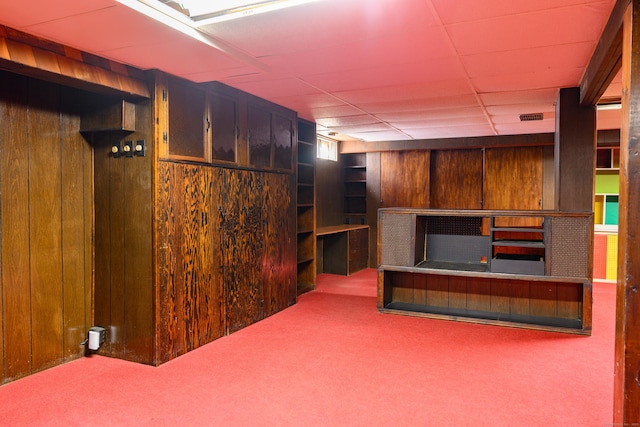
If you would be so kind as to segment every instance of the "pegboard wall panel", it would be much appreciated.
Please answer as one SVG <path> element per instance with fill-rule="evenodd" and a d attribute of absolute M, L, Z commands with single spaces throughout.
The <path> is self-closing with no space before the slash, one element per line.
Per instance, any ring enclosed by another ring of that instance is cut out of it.
<path fill-rule="evenodd" d="M 384 265 L 409 266 L 413 265 L 411 254 L 411 234 L 414 215 L 383 213 L 380 218 L 380 222 L 382 249 L 380 264 Z"/>
<path fill-rule="evenodd" d="M 551 223 L 549 228 L 551 241 L 550 250 L 548 257 L 551 263 L 551 275 L 559 276 L 585 278 L 590 277 L 588 270 L 588 258 L 590 246 L 591 218 L 563 217 L 554 217 L 547 220 Z"/>

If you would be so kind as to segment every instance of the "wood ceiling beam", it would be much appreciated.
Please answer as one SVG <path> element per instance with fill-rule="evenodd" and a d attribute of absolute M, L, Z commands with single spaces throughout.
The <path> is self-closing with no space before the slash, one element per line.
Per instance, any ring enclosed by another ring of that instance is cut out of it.
<path fill-rule="evenodd" d="M 621 67 L 622 62 L 622 28 L 626 9 L 631 0 L 618 0 L 614 7 L 593 55 L 588 65 L 580 85 L 580 105 L 584 106 L 591 105 L 596 105 L 599 100 Z"/>

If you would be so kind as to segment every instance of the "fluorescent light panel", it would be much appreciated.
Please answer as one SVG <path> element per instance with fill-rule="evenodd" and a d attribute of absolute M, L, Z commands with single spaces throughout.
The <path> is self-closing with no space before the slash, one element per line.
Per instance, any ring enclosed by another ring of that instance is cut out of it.
<path fill-rule="evenodd" d="M 185 0 L 180 3 L 188 9 L 190 15 L 195 25 L 200 27 L 217 23 L 283 9 L 317 1 L 318 0 L 270 0 L 261 2 L 242 0 L 229 0 L 214 3 L 209 0 Z"/>

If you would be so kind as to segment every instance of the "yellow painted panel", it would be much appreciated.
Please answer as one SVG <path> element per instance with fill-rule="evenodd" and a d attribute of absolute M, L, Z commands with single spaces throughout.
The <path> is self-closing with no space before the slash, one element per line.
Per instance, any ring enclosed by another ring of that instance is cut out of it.
<path fill-rule="evenodd" d="M 618 235 L 612 234 L 607 236 L 607 250 L 606 273 L 606 280 L 617 280 L 617 269 L 618 247 Z"/>
<path fill-rule="evenodd" d="M 604 196 L 600 195 L 596 195 L 595 197 L 594 214 L 594 224 L 603 224 L 604 222 Z"/>

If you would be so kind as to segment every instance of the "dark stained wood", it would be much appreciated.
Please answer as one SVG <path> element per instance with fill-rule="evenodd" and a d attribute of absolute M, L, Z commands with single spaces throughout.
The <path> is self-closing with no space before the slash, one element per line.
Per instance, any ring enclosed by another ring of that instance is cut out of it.
<path fill-rule="evenodd" d="M 376 141 L 376 144 L 372 144 L 361 141 L 343 141 L 340 145 L 340 154 L 353 153 L 384 152 L 395 151 L 469 149 L 484 148 L 495 148 L 533 146 L 553 145 L 554 139 L 554 133 L 545 133 L 543 134 L 509 135 L 478 137 L 434 139 L 394 141 Z"/>
<path fill-rule="evenodd" d="M 91 321 L 92 245 L 92 207 L 93 203 L 91 177 L 84 168 L 91 163 L 91 150 L 79 133 L 80 117 L 72 102 L 75 92 L 52 84 L 0 72 L 0 114 L 5 125 L 0 132 L 0 141 L 3 157 L 0 167 L 2 236 L 2 299 L 0 315 L 2 330 L 0 358 L 3 367 L 0 371 L 0 382 L 7 382 L 82 355 L 83 349 L 80 343 L 85 337 L 87 325 Z"/>
<path fill-rule="evenodd" d="M 181 253 L 181 228 L 178 222 L 183 218 L 184 192 L 174 190 L 174 186 L 181 189 L 183 181 L 181 175 L 180 165 L 169 162 L 159 162 L 158 173 L 159 182 L 158 189 L 158 242 L 159 246 L 158 261 L 159 276 L 157 288 L 156 343 L 156 359 L 158 363 L 166 362 L 180 353 L 184 347 L 178 340 L 179 329 L 177 324 L 178 316 L 176 310 L 179 285 L 181 267 L 178 263 Z"/>
<path fill-rule="evenodd" d="M 107 215 L 107 230 L 101 230 L 109 234 L 110 265 L 108 270 L 109 282 L 104 284 L 109 286 L 110 303 L 109 308 L 109 317 L 101 322 L 107 322 L 101 325 L 107 327 L 107 339 L 110 344 L 109 355 L 114 357 L 125 358 L 125 334 L 126 330 L 125 319 L 125 256 L 126 252 L 125 239 L 125 222 L 131 220 L 127 215 L 125 196 L 129 184 L 125 179 L 125 160 L 134 160 L 122 157 L 117 159 L 110 155 L 108 142 L 96 150 L 96 156 L 108 157 L 107 171 L 95 169 L 96 175 L 105 174 L 107 179 L 108 210 L 100 213 L 96 212 L 96 215 Z M 102 301 L 96 301 L 96 305 L 105 303 Z"/>
<path fill-rule="evenodd" d="M 31 287 L 32 371 L 39 371 L 59 363 L 63 358 L 63 305 L 60 300 L 63 293 L 62 274 L 61 231 L 61 169 L 59 124 L 60 120 L 59 99 L 59 89 L 54 86 L 37 81 L 31 81 L 29 85 L 28 148 L 30 163 L 40 167 L 29 167 L 29 214 Z"/>
<path fill-rule="evenodd" d="M 110 221 L 108 213 L 110 208 L 109 199 L 110 195 L 109 186 L 109 165 L 112 159 L 108 152 L 109 144 L 103 135 L 92 135 L 90 141 L 94 147 L 94 185 L 95 197 L 94 201 L 95 207 L 95 240 L 94 244 L 95 258 L 95 277 L 93 298 L 94 302 L 94 320 L 95 324 L 106 328 L 106 336 L 105 343 L 101 349 L 102 354 L 111 354 L 111 331 L 109 327 L 111 319 L 111 264 Z"/>
<path fill-rule="evenodd" d="M 529 147 L 527 148 L 511 148 L 489 149 L 485 150 L 484 207 L 489 210 L 537 210 L 542 208 L 542 147 Z M 540 225 L 535 220 L 525 219 L 518 221 L 510 219 L 506 220 L 496 221 L 497 225 L 508 226 L 533 226 Z"/>
<path fill-rule="evenodd" d="M 366 223 L 370 225 L 369 244 L 369 267 L 374 268 L 378 266 L 377 248 L 378 220 L 377 216 L 378 210 L 381 206 L 380 169 L 381 156 L 380 153 L 373 152 L 371 153 L 366 153 L 367 179 L 366 188 L 367 188 L 366 203 L 367 218 Z"/>
<path fill-rule="evenodd" d="M 343 223 L 344 199 L 344 189 L 341 163 L 323 159 L 316 159 L 316 164 L 315 171 L 316 175 L 315 179 L 316 187 L 316 223 L 317 227 L 329 226 Z"/>
<path fill-rule="evenodd" d="M 475 277 L 469 277 L 467 280 L 467 309 L 487 312 L 491 311 L 491 279 Z"/>
<path fill-rule="evenodd" d="M 555 209 L 555 184 L 554 161 L 554 148 L 549 146 L 544 146 L 542 149 L 542 209 L 547 210 L 551 210 Z"/>
<path fill-rule="evenodd" d="M 551 317 L 556 317 L 557 313 L 557 283 L 539 282 L 530 281 L 530 313 L 532 316 Z"/>
<path fill-rule="evenodd" d="M 640 54 L 640 1 L 633 0 L 624 17 L 624 36 L 622 60 L 623 67 L 622 80 L 622 115 L 620 149 L 620 190 L 617 288 L 614 386 L 614 409 L 613 424 L 618 425 L 632 425 L 640 423 L 640 385 L 638 381 L 638 368 L 640 361 L 640 299 L 638 293 L 638 284 L 640 280 L 640 247 L 637 240 L 640 230 L 640 158 L 638 155 L 640 128 Z"/>
<path fill-rule="evenodd" d="M 363 228 L 350 231 L 348 234 L 348 274 L 352 274 L 368 267 L 369 259 L 369 228 Z"/>
<path fill-rule="evenodd" d="M 264 317 L 269 316 L 284 309 L 295 302 L 296 284 L 296 254 L 291 251 L 292 245 L 283 244 L 291 236 L 295 234 L 295 226 L 292 220 L 295 216 L 294 205 L 290 195 L 295 194 L 291 175 L 264 173 L 264 180 L 263 202 L 264 243 L 265 249 L 262 255 L 262 259 L 258 266 L 262 272 L 264 308 Z"/>
<path fill-rule="evenodd" d="M 413 303 L 416 301 L 426 301 L 426 287 L 427 289 L 426 277 L 420 277 L 423 275 L 415 275 L 403 273 L 393 273 L 391 276 L 391 296 L 390 294 L 391 301 L 396 301 L 400 302 Z"/>
<path fill-rule="evenodd" d="M 426 151 L 408 151 L 404 152 L 381 152 L 380 180 L 382 207 L 403 207 L 424 208 L 429 207 L 429 194 L 430 182 L 429 171 L 430 153 Z"/>
<path fill-rule="evenodd" d="M 462 309 L 466 309 L 467 305 L 467 278 L 465 277 L 451 276 L 453 277 L 449 277 L 449 307 L 453 308 Z"/>
<path fill-rule="evenodd" d="M 85 199 L 84 186 L 91 188 L 91 182 L 84 170 L 88 166 L 84 156 L 90 156 L 90 151 L 86 151 L 87 144 L 78 132 L 80 117 L 62 113 L 60 119 L 61 173 L 61 198 L 63 202 L 61 206 L 62 226 L 61 234 L 62 256 L 63 313 L 63 358 L 77 357 L 82 342 L 87 335 L 87 324 L 91 322 L 91 317 L 86 317 L 86 301 L 87 287 L 90 293 L 92 281 L 86 278 L 86 269 L 91 270 L 91 258 L 87 259 L 86 248 L 86 234 L 85 225 L 91 225 L 91 216 L 87 216 L 86 204 L 90 205 L 92 198 Z M 61 101 L 71 103 L 70 96 L 63 94 Z M 90 231 L 92 227 L 86 227 Z"/>
<path fill-rule="evenodd" d="M 430 177 L 430 207 L 448 209 L 482 209 L 483 190 L 482 186 L 483 180 L 483 152 L 479 149 L 473 150 L 440 150 L 431 152 Z"/>
<path fill-rule="evenodd" d="M 429 306 L 442 307 L 448 307 L 449 303 L 449 285 L 447 276 L 431 275 L 433 276 L 428 276 L 427 297 L 427 303 Z"/>
<path fill-rule="evenodd" d="M 257 172 L 228 170 L 225 175 L 226 189 L 223 200 L 223 220 L 222 225 L 224 234 L 222 248 L 225 269 L 224 286 L 226 305 L 226 323 L 227 333 L 232 333 L 263 318 L 263 294 L 261 273 L 256 267 L 262 259 L 264 248 L 261 204 L 264 181 L 263 175 Z"/>
<path fill-rule="evenodd" d="M 622 30 L 625 13 L 630 0 L 617 0 L 601 36 L 595 51 L 592 56 L 580 84 L 580 103 L 585 106 L 590 105 L 595 105 L 600 99 L 622 65 Z"/>
<path fill-rule="evenodd" d="M 510 289 L 511 283 L 507 280 L 495 279 L 491 279 L 491 312 L 500 313 L 511 313 Z"/>
<path fill-rule="evenodd" d="M 153 266 L 152 262 L 153 202 L 151 189 L 154 148 L 151 142 L 152 128 L 151 102 L 144 101 L 137 104 L 135 109 L 137 128 L 135 133 L 128 135 L 127 139 L 135 140 L 143 139 L 148 142 L 146 155 L 129 158 L 119 158 L 125 167 L 124 174 L 125 185 L 124 192 L 121 196 L 124 200 L 126 216 L 124 224 L 125 251 L 123 284 L 124 288 L 125 356 L 127 360 L 150 364 L 153 360 Z"/>
<path fill-rule="evenodd" d="M 12 126 L 0 126 L 0 140 L 2 151 L 0 171 L 2 178 L 0 182 L 2 199 L 0 220 L 2 221 L 2 287 L 3 313 L 2 317 L 3 329 L 3 383 L 31 373 L 31 334 L 28 323 L 31 315 L 30 306 L 29 231 L 29 204 L 28 200 L 29 182 L 28 178 L 29 160 L 27 146 L 27 84 L 25 78 L 3 73 L 0 79 L 0 112 L 3 123 L 11 123 Z"/>
<path fill-rule="evenodd" d="M 581 106 L 579 100 L 580 95 L 578 87 L 561 89 L 556 106 L 556 117 L 559 117 L 556 134 L 555 145 L 555 208 L 562 211 L 588 212 L 592 210 L 595 173 L 596 131 L 596 111 L 595 106 Z"/>
<path fill-rule="evenodd" d="M 557 283 L 557 316 L 561 318 L 570 318 L 579 319 L 582 315 L 582 297 L 581 293 L 582 288 L 582 284 L 562 283 Z"/>
<path fill-rule="evenodd" d="M 510 292 L 510 299 L 511 313 L 519 315 L 529 315 L 530 311 L 529 307 L 530 301 L 530 282 L 523 280 L 510 280 L 509 286 Z"/>

